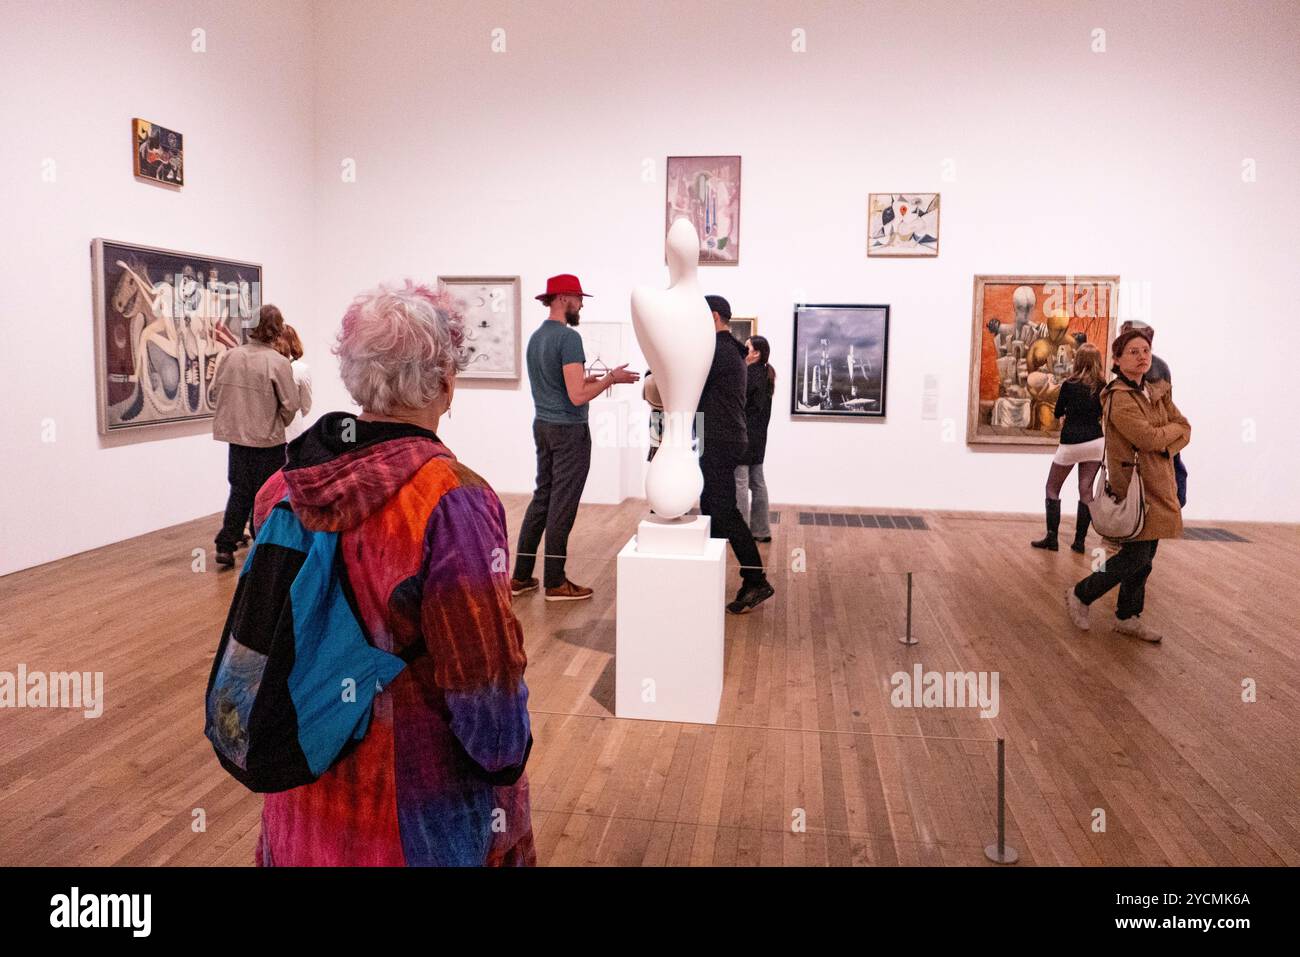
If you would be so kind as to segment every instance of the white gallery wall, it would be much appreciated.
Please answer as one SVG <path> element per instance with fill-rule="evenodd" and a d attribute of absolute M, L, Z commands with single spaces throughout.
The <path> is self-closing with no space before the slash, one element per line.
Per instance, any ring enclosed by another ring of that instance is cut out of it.
<path fill-rule="evenodd" d="M 312 302 L 312 70 L 309 5 L 304 2 L 6 2 L 0 8 L 0 201 L 3 253 L 0 257 L 0 391 L 5 492 L 0 498 L 0 574 L 223 510 L 226 492 L 226 446 L 213 441 L 210 421 L 133 430 L 102 437 L 97 433 L 90 252 L 93 237 L 262 263 L 266 296 L 292 316 L 308 316 Z M 181 191 L 136 180 L 132 174 L 132 117 L 141 117 L 184 134 L 185 184 Z M 193 546 L 211 548 L 210 535 Z"/>
<path fill-rule="evenodd" d="M 316 411 L 351 407 L 327 350 L 349 298 L 382 279 L 511 274 L 523 276 L 525 338 L 545 315 L 532 299 L 552 273 L 575 271 L 592 294 L 583 320 L 628 322 L 631 287 L 667 282 L 662 254 L 665 156 L 739 153 L 743 158 L 740 266 L 703 268 L 703 285 L 729 298 L 737 315 L 757 315 L 779 373 L 766 469 L 774 503 L 1036 512 L 1051 451 L 979 451 L 965 445 L 973 274 L 1119 273 L 1135 316 L 1157 326 L 1156 350 L 1173 368 L 1176 400 L 1193 424 L 1189 519 L 1300 521 L 1295 489 L 1300 453 L 1289 411 L 1294 361 L 1287 328 L 1300 285 L 1300 191 L 1293 171 L 1300 152 L 1300 7 L 1288 2 L 1079 3 L 403 2 L 5 5 L 0 42 L 6 96 L 0 104 L 3 197 L 4 447 L 12 491 L 0 501 L 1 573 L 221 510 L 225 494 L 224 451 L 202 425 L 103 439 L 96 434 L 88 242 L 96 236 L 257 261 L 266 267 L 267 295 L 302 332 L 316 379 Z M 832 421 L 789 417 L 793 302 L 886 303 L 892 307 L 885 421 Z M 463 383 L 441 435 L 459 457 L 505 493 L 532 488 L 531 403 L 526 378 L 518 383 Z M 941 192 L 941 254 L 935 261 L 866 259 L 866 195 L 873 190 Z M 186 187 L 178 194 L 133 181 L 125 144 L 131 115 L 179 129 L 186 137 Z M 938 418 L 921 418 L 925 376 L 939 377 Z M 58 158 L 58 183 L 41 182 L 42 158 Z M 191 29 L 206 26 L 208 52 L 191 53 Z M 57 422 L 57 442 L 41 442 L 45 419 Z"/>

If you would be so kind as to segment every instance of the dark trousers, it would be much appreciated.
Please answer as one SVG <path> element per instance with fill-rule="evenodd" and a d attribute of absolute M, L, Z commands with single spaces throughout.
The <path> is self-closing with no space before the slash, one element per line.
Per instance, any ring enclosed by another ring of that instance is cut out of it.
<path fill-rule="evenodd" d="M 574 523 L 590 466 L 591 452 L 591 435 L 587 424 L 558 424 L 534 420 L 533 428 L 537 457 L 536 489 L 524 517 L 519 534 L 514 579 L 525 580 L 532 577 L 539 545 L 545 532 L 544 588 L 562 587 L 566 581 L 565 564 L 568 538 Z"/>
<path fill-rule="evenodd" d="M 1090 605 L 1118 584 L 1120 588 L 1115 615 L 1121 620 L 1140 615 L 1144 608 L 1145 585 L 1151 570 L 1159 540 L 1125 542 L 1118 553 L 1107 559 L 1104 571 L 1095 572 L 1077 584 L 1074 590 L 1076 597 L 1086 605 Z"/>
<path fill-rule="evenodd" d="M 699 459 L 704 481 L 700 502 L 702 514 L 711 518 L 711 537 L 727 538 L 740 566 L 741 577 L 745 585 L 756 585 L 766 581 L 760 553 L 752 533 L 740 512 L 737 504 L 735 471 L 740 455 L 729 455 L 724 452 L 706 455 Z"/>
<path fill-rule="evenodd" d="M 256 533 L 252 523 L 252 516 L 256 494 L 267 480 L 285 464 L 286 444 L 263 448 L 230 444 L 228 462 L 228 479 L 230 490 L 222 527 L 215 539 L 217 550 L 232 552 L 243 537 L 246 524 Z"/>

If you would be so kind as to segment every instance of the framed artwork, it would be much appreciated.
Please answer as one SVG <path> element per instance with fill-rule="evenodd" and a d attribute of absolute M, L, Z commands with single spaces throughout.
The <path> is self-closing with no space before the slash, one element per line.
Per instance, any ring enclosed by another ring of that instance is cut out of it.
<path fill-rule="evenodd" d="M 1082 342 L 1095 344 L 1106 358 L 1114 332 L 1119 276 L 1034 276 L 978 275 L 974 277 L 967 439 L 968 444 L 1056 446 L 1061 431 L 1053 412 L 1062 381 L 1073 372 L 1074 353 Z"/>
<path fill-rule="evenodd" d="M 939 227 L 940 193 L 869 193 L 867 256 L 872 257 L 923 258 L 937 257 L 939 250 Z"/>
<path fill-rule="evenodd" d="M 732 317 L 728 322 L 731 333 L 741 344 L 757 333 L 757 317 Z"/>
<path fill-rule="evenodd" d="M 213 417 L 216 408 L 211 391 L 219 365 L 227 351 L 245 342 L 262 303 L 263 268 L 258 264 L 98 239 L 91 246 L 99 433 Z"/>
<path fill-rule="evenodd" d="M 583 341 L 586 374 L 599 376 L 629 361 L 629 357 L 626 352 L 626 331 L 631 328 L 629 324 L 613 322 L 581 322 L 575 328 Z M 601 394 L 605 397 L 612 396 L 614 385 Z"/>
<path fill-rule="evenodd" d="M 671 157 L 667 157 L 665 233 L 678 218 L 687 218 L 695 228 L 701 239 L 699 265 L 737 265 L 739 260 L 739 243 L 741 164 L 741 156 L 709 156 Z"/>
<path fill-rule="evenodd" d="M 183 138 L 181 134 L 139 118 L 132 119 L 134 150 L 134 173 L 136 177 L 176 186 L 182 186 L 184 181 L 183 156 Z"/>
<path fill-rule="evenodd" d="M 888 349 L 889 305 L 823 304 L 797 304 L 794 310 L 794 362 L 791 413 L 799 416 L 884 417 L 886 410 L 886 384 Z"/>
<path fill-rule="evenodd" d="M 520 379 L 521 282 L 519 276 L 462 277 L 442 276 L 438 279 L 460 303 L 465 317 L 465 347 L 467 365 L 457 378 Z"/>

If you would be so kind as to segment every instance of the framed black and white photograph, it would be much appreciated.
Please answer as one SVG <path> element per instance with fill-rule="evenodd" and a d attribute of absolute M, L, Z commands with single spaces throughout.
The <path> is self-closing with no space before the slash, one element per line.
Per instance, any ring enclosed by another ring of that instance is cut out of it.
<path fill-rule="evenodd" d="M 728 322 L 730 332 L 742 345 L 750 338 L 757 333 L 757 317 L 732 317 Z"/>
<path fill-rule="evenodd" d="M 889 305 L 797 304 L 794 310 L 794 361 L 791 414 L 800 416 L 883 417 L 886 412 L 886 386 L 888 351 Z"/>

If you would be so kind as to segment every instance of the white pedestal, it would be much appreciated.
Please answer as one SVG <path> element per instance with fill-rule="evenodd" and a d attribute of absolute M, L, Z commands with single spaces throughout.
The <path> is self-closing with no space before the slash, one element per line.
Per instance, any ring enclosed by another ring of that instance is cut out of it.
<path fill-rule="evenodd" d="M 636 447 L 631 439 L 640 435 L 633 431 L 631 403 L 610 398 L 597 398 L 589 404 L 588 422 L 592 437 L 591 464 L 580 502 L 588 504 L 621 504 L 627 497 L 643 495 L 643 490 L 635 484 L 640 475 L 636 465 L 638 460 L 645 457 L 646 447 Z"/>
<path fill-rule="evenodd" d="M 693 553 L 649 553 L 639 548 L 636 536 L 619 553 L 617 564 L 616 667 L 616 715 L 620 717 L 709 724 L 717 722 L 723 680 L 725 597 L 725 540 L 707 538 L 708 518 L 703 518 L 705 532 L 703 548 Z M 657 531 L 695 541 L 699 531 L 698 520 L 676 526 L 661 526 Z"/>

